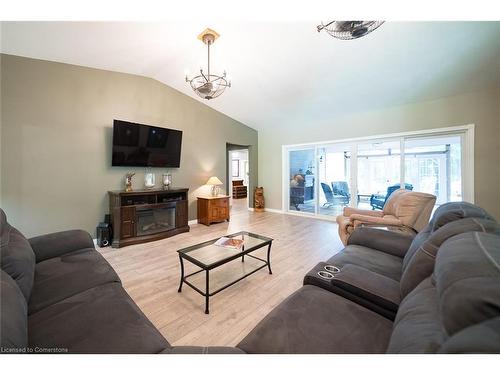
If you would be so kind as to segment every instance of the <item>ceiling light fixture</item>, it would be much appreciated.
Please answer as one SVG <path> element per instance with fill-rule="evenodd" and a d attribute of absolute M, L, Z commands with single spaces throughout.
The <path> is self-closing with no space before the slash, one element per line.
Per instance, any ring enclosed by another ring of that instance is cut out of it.
<path fill-rule="evenodd" d="M 331 21 L 331 22 L 317 26 L 318 33 L 324 30 L 329 34 L 334 37 L 338 39 L 345 40 L 350 40 L 359 38 L 364 36 L 368 34 L 376 29 L 384 23 L 384 21 Z"/>
<path fill-rule="evenodd" d="M 226 74 L 225 70 L 222 76 L 211 74 L 210 69 L 210 47 L 220 35 L 213 30 L 208 28 L 201 33 L 197 38 L 207 45 L 208 55 L 208 65 L 207 74 L 204 74 L 203 69 L 200 69 L 200 75 L 190 79 L 186 76 L 186 80 L 191 86 L 195 93 L 204 99 L 210 100 L 219 96 L 225 91 L 226 87 L 231 87 L 231 83 L 226 78 Z"/>

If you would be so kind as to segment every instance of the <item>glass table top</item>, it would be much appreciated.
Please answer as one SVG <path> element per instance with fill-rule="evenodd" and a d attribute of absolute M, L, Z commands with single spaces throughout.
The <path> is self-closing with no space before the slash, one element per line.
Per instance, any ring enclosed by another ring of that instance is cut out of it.
<path fill-rule="evenodd" d="M 178 253 L 184 258 L 207 267 L 213 264 L 241 255 L 267 245 L 271 243 L 273 239 L 253 233 L 244 231 L 224 236 L 226 237 L 244 240 L 242 249 L 229 248 L 215 245 L 213 244 L 221 237 L 178 250 Z"/>

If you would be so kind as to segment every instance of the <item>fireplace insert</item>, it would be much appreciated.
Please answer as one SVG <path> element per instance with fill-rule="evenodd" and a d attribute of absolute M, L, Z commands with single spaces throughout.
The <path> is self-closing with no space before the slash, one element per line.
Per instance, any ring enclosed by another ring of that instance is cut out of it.
<path fill-rule="evenodd" d="M 175 203 L 174 205 L 160 208 L 136 208 L 136 235 L 139 236 L 148 235 L 162 232 L 176 228 L 175 227 Z"/>

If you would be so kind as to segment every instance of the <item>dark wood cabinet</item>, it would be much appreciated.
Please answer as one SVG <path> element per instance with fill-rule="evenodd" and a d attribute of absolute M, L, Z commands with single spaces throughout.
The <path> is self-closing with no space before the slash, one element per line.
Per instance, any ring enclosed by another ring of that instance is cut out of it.
<path fill-rule="evenodd" d="M 247 196 L 247 186 L 243 185 L 243 180 L 233 180 L 232 183 L 232 198 L 235 199 L 246 198 Z"/>
<path fill-rule="evenodd" d="M 188 189 L 180 188 L 165 190 L 142 190 L 129 192 L 121 191 L 108 191 L 109 197 L 111 223 L 113 234 L 112 246 L 116 248 L 134 244 L 152 241 L 189 231 L 188 220 L 188 204 L 187 195 Z"/>
<path fill-rule="evenodd" d="M 184 227 L 188 225 L 188 204 L 187 200 L 183 200 L 185 201 L 178 201 L 176 204 L 176 219 L 175 224 L 176 228 L 180 228 Z"/>
<path fill-rule="evenodd" d="M 228 221 L 230 220 L 229 207 L 229 196 L 217 196 L 215 197 L 210 196 L 206 197 L 198 197 L 197 206 L 197 216 L 198 222 L 206 225 L 210 225 L 212 223 L 221 222 L 226 220 Z"/>
<path fill-rule="evenodd" d="M 135 213 L 136 215 L 135 207 L 121 207 L 121 220 L 120 225 L 121 229 L 120 231 L 122 239 L 136 236 L 135 235 Z"/>

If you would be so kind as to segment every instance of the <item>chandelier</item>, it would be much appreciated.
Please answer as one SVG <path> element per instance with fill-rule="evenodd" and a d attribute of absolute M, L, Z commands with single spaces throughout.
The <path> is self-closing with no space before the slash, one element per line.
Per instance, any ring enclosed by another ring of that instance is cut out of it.
<path fill-rule="evenodd" d="M 208 64 L 206 75 L 202 69 L 200 69 L 200 75 L 190 79 L 186 76 L 186 82 L 188 82 L 197 95 L 204 99 L 210 100 L 219 96 L 224 92 L 227 87 L 231 87 L 231 83 L 226 78 L 226 72 L 224 71 L 222 76 L 211 74 L 210 69 L 210 47 L 220 35 L 213 30 L 208 28 L 201 33 L 197 38 L 207 45 L 208 57 Z"/>
<path fill-rule="evenodd" d="M 364 36 L 368 34 L 376 29 L 384 23 L 384 21 L 331 21 L 331 22 L 317 26 L 318 33 L 324 30 L 333 37 L 344 40 L 350 40 L 359 38 Z"/>

